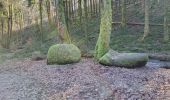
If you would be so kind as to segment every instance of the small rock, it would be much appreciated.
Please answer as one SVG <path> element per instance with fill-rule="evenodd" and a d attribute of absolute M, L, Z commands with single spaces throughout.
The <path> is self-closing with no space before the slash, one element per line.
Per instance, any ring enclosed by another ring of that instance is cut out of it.
<path fill-rule="evenodd" d="M 32 59 L 33 61 L 37 61 L 42 60 L 46 58 L 40 51 L 36 51 L 32 53 Z"/>

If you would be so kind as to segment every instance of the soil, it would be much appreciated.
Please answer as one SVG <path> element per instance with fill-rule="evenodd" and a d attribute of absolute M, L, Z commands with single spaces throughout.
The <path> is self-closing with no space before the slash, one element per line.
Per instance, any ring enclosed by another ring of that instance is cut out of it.
<path fill-rule="evenodd" d="M 0 65 L 0 100 L 170 100 L 170 70 L 168 69 L 160 68 L 160 65 L 155 61 L 151 61 L 144 67 L 132 69 L 128 69 L 124 68 L 103 66 L 97 63 L 92 59 L 82 59 L 80 63 L 65 65 L 46 65 L 46 60 L 38 61 L 32 61 L 29 59 L 25 59 L 21 60 L 10 60 Z"/>

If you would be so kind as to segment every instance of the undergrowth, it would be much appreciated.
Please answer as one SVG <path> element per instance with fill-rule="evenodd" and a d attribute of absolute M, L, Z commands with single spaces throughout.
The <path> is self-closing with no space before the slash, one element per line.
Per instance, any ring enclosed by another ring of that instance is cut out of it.
<path fill-rule="evenodd" d="M 118 51 L 119 52 L 147 52 L 145 53 L 152 52 L 169 52 L 170 50 L 170 41 L 168 42 L 164 42 L 163 39 L 163 27 L 151 27 L 151 30 L 149 34 L 144 41 L 139 41 L 143 34 L 143 26 L 127 26 L 127 27 L 123 29 L 118 25 L 113 25 L 113 30 L 111 36 L 110 47 L 114 50 Z M 43 54 L 46 55 L 49 48 L 51 46 L 55 44 L 60 43 L 58 40 L 57 35 L 58 34 L 56 29 L 55 28 L 55 24 L 53 27 L 49 29 L 44 27 L 43 32 L 44 36 L 44 40 L 43 41 L 39 40 L 39 30 L 37 30 L 34 26 L 24 29 L 23 38 L 23 43 L 22 48 L 18 49 L 14 51 L 6 50 L 1 50 L 0 48 L 0 53 L 2 54 L 11 52 L 15 54 L 11 57 L 14 58 L 21 58 L 30 57 L 32 54 L 32 52 L 39 51 Z M 87 32 L 85 33 L 77 22 L 73 23 L 69 29 L 73 43 L 79 47 L 83 54 L 92 55 L 93 52 L 95 47 L 99 32 L 100 19 L 99 17 L 95 17 L 93 18 L 88 20 L 87 28 Z M 1 59 L 6 58 L 1 56 Z"/>

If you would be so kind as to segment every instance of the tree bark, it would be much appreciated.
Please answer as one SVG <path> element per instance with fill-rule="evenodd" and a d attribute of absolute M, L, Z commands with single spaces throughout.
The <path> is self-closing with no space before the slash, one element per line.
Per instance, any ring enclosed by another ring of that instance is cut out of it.
<path fill-rule="evenodd" d="M 164 4 L 164 41 L 168 41 L 169 39 L 169 33 L 168 20 L 168 4 L 167 0 L 163 0 Z"/>
<path fill-rule="evenodd" d="M 112 13 L 111 0 L 103 0 L 103 8 L 101 10 L 101 19 L 100 28 L 100 32 L 97 42 L 95 50 L 95 55 L 94 55 L 97 60 L 98 60 L 109 51 L 110 47 L 109 46 L 110 40 L 110 36 L 112 28 Z"/>
<path fill-rule="evenodd" d="M 122 1 L 121 4 L 121 13 L 122 15 L 121 20 L 121 24 L 122 28 L 125 28 L 126 26 L 126 6 L 125 2 L 126 4 L 125 0 L 120 0 Z"/>
<path fill-rule="evenodd" d="M 51 4 L 50 0 L 46 0 L 46 6 L 48 18 L 49 25 L 51 26 L 52 22 L 51 13 Z"/>
<path fill-rule="evenodd" d="M 64 0 L 59 0 L 58 3 L 58 8 L 59 12 L 58 10 L 59 20 L 59 36 L 62 42 L 65 43 L 71 43 L 71 40 L 68 30 L 66 23 L 66 20 L 64 10 Z"/>
<path fill-rule="evenodd" d="M 80 23 L 79 24 L 81 28 L 81 31 L 83 29 L 82 24 L 82 0 L 78 0 L 78 9 L 79 19 Z"/>
<path fill-rule="evenodd" d="M 40 38 L 41 36 L 41 41 L 43 41 L 43 36 L 44 38 L 42 30 L 43 28 L 42 29 L 43 25 L 43 13 L 42 15 L 43 11 L 43 7 L 42 6 L 43 0 L 39 0 L 39 10 L 40 22 L 40 36 L 41 34 Z"/>
<path fill-rule="evenodd" d="M 149 8 L 150 0 L 145 0 L 145 20 L 144 33 L 142 38 L 142 42 L 145 38 L 146 37 L 147 37 L 149 33 L 150 29 L 149 24 Z"/>

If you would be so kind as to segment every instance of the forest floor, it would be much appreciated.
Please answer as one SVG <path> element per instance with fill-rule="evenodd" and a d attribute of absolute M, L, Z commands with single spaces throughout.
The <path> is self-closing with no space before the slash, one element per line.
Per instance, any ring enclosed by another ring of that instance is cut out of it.
<path fill-rule="evenodd" d="M 103 66 L 93 61 L 93 59 L 82 59 L 79 63 L 66 65 L 46 65 L 46 60 L 38 61 L 32 61 L 29 59 L 23 59 L 21 60 L 9 60 L 0 65 L 0 99 L 3 100 L 67 100 L 114 100 L 112 99 L 119 100 L 170 100 L 170 70 L 161 68 L 159 68 L 159 64 L 153 61 L 148 62 L 148 63 L 145 67 L 133 69 L 129 69 L 116 67 L 111 67 Z"/>

